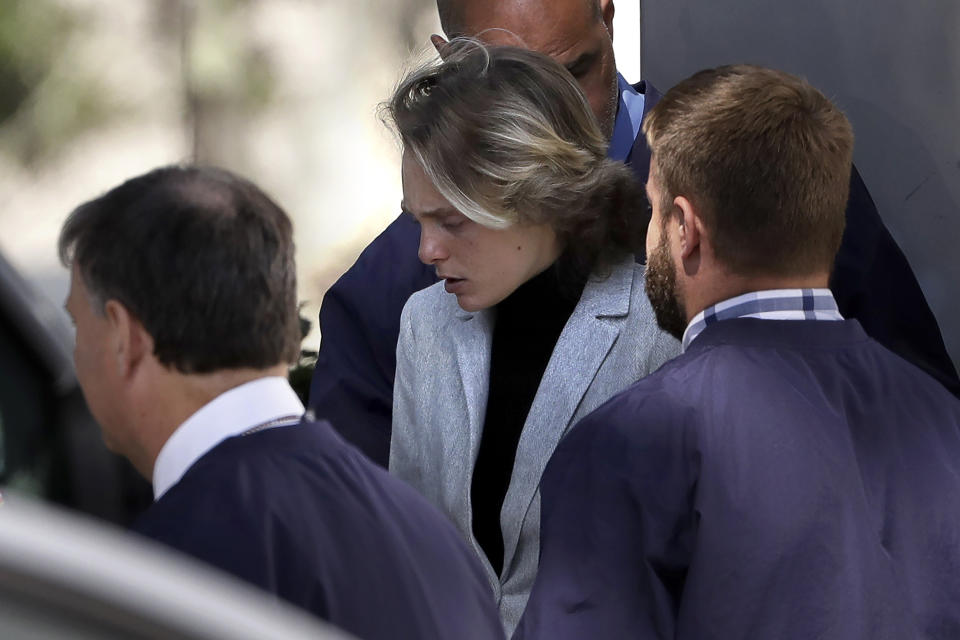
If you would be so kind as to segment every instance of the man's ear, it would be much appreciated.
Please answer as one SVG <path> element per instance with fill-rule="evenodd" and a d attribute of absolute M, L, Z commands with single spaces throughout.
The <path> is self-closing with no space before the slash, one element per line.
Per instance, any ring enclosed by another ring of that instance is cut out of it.
<path fill-rule="evenodd" d="M 111 337 L 111 346 L 119 374 L 123 378 L 130 377 L 147 356 L 153 352 L 153 339 L 139 320 L 122 303 L 115 299 L 109 299 L 104 306 L 104 314 L 109 324 Z"/>
<path fill-rule="evenodd" d="M 697 255 L 700 249 L 703 238 L 703 223 L 693 203 L 683 196 L 676 196 L 673 203 L 678 210 L 679 220 L 679 229 L 680 253 L 681 259 L 685 261 Z"/>
<path fill-rule="evenodd" d="M 437 51 L 441 59 L 445 59 L 449 49 L 450 44 L 443 36 L 436 34 L 432 34 L 429 39 Z"/>
<path fill-rule="evenodd" d="M 613 27 L 613 21 L 615 12 L 614 1 L 612 0 L 599 0 L 600 4 L 601 16 L 611 38 L 612 40 L 614 34 Z"/>

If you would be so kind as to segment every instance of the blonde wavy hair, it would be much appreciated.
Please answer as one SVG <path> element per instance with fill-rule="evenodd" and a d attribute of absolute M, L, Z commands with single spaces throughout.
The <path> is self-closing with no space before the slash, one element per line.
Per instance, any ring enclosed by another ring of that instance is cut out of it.
<path fill-rule="evenodd" d="M 403 79 L 385 106 L 385 119 L 396 129 L 405 151 L 413 155 L 440 193 L 466 217 L 489 228 L 500 229 L 516 225 L 548 224 L 582 268 L 592 269 L 602 257 L 634 252 L 643 246 L 646 224 L 645 199 L 630 169 L 606 157 L 608 144 L 578 84 L 565 68 L 545 55 L 515 47 L 487 46 L 471 38 L 452 39 L 442 58 L 417 68 Z"/>

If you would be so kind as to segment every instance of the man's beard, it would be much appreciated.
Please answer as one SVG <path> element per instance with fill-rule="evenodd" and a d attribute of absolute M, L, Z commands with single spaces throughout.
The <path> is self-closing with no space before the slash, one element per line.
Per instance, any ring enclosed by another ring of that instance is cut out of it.
<path fill-rule="evenodd" d="M 681 341 L 687 325 L 686 318 L 681 299 L 677 291 L 675 266 L 671 258 L 668 246 L 666 233 L 661 233 L 659 242 L 654 252 L 648 258 L 645 283 L 645 289 L 660 328 Z"/>

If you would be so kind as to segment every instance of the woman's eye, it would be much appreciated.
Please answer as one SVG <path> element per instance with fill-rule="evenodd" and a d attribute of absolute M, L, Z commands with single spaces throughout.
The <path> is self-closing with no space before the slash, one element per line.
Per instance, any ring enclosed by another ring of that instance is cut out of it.
<path fill-rule="evenodd" d="M 445 230 L 450 231 L 454 231 L 462 227 L 464 220 L 457 218 L 443 221 L 440 226 Z"/>

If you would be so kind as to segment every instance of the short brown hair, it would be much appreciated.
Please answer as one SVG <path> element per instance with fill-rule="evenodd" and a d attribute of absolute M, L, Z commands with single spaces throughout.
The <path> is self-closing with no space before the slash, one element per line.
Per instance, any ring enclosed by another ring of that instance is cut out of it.
<path fill-rule="evenodd" d="M 405 77 L 385 107 L 385 116 L 395 126 L 405 150 L 413 156 L 442 195 L 466 217 L 489 228 L 505 228 L 515 225 L 548 224 L 556 233 L 578 271 L 590 271 L 641 249 L 645 238 L 645 198 L 630 169 L 606 156 L 608 144 L 577 82 L 564 67 L 542 54 L 514 47 L 486 46 L 473 39 L 454 38 L 444 59 L 419 68 Z"/>
<path fill-rule="evenodd" d="M 699 72 L 671 89 L 645 119 L 643 128 L 653 155 L 652 171 L 660 189 L 663 209 L 669 211 L 674 197 L 683 195 L 701 209 L 717 258 L 738 275 L 807 275 L 832 266 L 843 235 L 852 159 L 853 133 L 848 119 L 823 94 L 802 79 L 780 71 L 747 65 L 720 67 Z"/>

